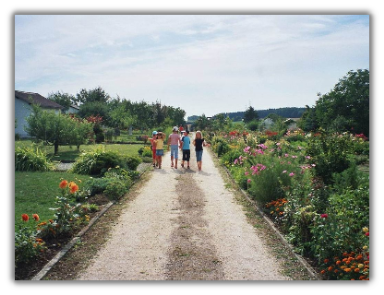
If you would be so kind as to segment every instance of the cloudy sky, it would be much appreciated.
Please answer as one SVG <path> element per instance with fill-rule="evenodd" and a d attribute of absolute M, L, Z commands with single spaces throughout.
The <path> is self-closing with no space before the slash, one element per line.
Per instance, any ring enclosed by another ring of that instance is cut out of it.
<path fill-rule="evenodd" d="M 15 14 L 15 90 L 37 92 L 44 96 L 58 91 L 75 95 L 83 88 L 92 89 L 101 86 L 111 97 L 150 102 L 160 101 L 164 104 L 182 108 L 187 112 L 187 116 L 204 114 L 208 116 L 223 112 L 243 111 L 250 106 L 259 109 L 313 106 L 317 98 L 317 93 L 327 93 L 350 70 L 369 69 L 369 15 L 25 15 Z"/>

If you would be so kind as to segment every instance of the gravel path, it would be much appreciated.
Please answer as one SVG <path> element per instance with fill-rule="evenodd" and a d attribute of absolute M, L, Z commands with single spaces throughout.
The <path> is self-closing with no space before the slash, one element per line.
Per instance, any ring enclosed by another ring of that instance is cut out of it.
<path fill-rule="evenodd" d="M 203 152 L 203 171 L 198 172 L 193 150 L 191 156 L 191 170 L 179 167 L 177 170 L 170 167 L 170 157 L 168 152 L 163 158 L 163 168 L 154 170 L 150 179 L 143 187 L 135 199 L 131 201 L 113 229 L 110 238 L 105 245 L 97 254 L 87 269 L 78 276 L 77 280 L 290 280 L 279 273 L 280 267 L 252 226 L 247 221 L 241 206 L 237 203 L 233 194 L 225 188 L 225 184 L 208 151 Z"/>

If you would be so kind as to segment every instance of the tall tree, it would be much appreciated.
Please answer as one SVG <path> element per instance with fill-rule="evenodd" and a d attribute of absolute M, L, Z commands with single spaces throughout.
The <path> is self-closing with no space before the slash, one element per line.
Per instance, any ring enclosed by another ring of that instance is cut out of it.
<path fill-rule="evenodd" d="M 258 119 L 258 115 L 256 110 L 251 106 L 244 112 L 244 122 L 247 123 Z"/>
<path fill-rule="evenodd" d="M 62 93 L 59 91 L 55 93 L 50 93 L 47 98 L 50 100 L 54 101 L 64 107 L 63 111 L 67 111 L 71 105 L 76 104 L 76 100 L 75 96 L 72 95 L 67 93 Z"/>
<path fill-rule="evenodd" d="M 368 138 L 369 134 L 369 70 L 362 70 L 360 69 L 356 71 L 349 71 L 334 87 L 332 91 L 324 95 L 322 95 L 316 103 L 316 117 L 319 125 L 325 129 L 332 130 L 340 132 L 345 131 L 351 131 L 357 133 L 364 133 Z"/>

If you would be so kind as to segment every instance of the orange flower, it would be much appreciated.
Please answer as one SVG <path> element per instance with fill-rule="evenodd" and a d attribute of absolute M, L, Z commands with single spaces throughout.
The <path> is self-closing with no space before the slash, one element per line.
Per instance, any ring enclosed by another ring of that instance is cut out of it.
<path fill-rule="evenodd" d="M 329 261 L 329 259 L 324 259 L 324 263 L 328 263 Z"/>
<path fill-rule="evenodd" d="M 29 220 L 29 216 L 26 214 L 22 214 L 22 219 L 25 223 L 26 222 Z"/>
<path fill-rule="evenodd" d="M 328 266 L 328 271 L 332 271 L 333 269 L 333 267 L 331 265 L 329 268 Z"/>
<path fill-rule="evenodd" d="M 327 271 L 323 270 L 322 269 L 321 274 L 323 274 Z"/>
<path fill-rule="evenodd" d="M 33 218 L 35 221 L 39 221 L 39 217 L 38 214 L 33 214 Z"/>
<path fill-rule="evenodd" d="M 67 187 L 68 183 L 68 181 L 64 180 L 62 180 L 59 185 L 60 188 L 63 189 Z"/>
<path fill-rule="evenodd" d="M 77 192 L 79 188 L 78 185 L 77 186 L 74 182 L 69 183 L 71 184 L 72 183 L 72 185 L 68 187 L 70 187 L 70 193 L 72 193 L 72 194 L 76 192 L 76 190 Z"/>
<path fill-rule="evenodd" d="M 360 270 L 359 268 L 355 268 L 354 270 L 357 274 Z"/>
<path fill-rule="evenodd" d="M 341 261 L 339 259 L 336 263 L 336 265 L 340 265 L 341 263 Z"/>
<path fill-rule="evenodd" d="M 37 225 L 39 226 L 43 226 L 47 224 L 47 222 L 42 222 Z"/>
<path fill-rule="evenodd" d="M 344 271 L 347 272 L 351 272 L 351 268 L 345 268 Z"/>

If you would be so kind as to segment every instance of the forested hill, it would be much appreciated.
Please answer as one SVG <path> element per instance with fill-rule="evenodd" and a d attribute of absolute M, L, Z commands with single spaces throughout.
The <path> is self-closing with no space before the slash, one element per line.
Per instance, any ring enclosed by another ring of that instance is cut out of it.
<path fill-rule="evenodd" d="M 268 116 L 270 114 L 276 114 L 282 117 L 289 118 L 300 118 L 304 112 L 306 108 L 290 107 L 286 107 L 284 108 L 273 109 L 261 110 L 257 110 L 257 115 L 258 113 L 259 118 L 264 118 Z M 232 121 L 236 122 L 237 121 L 241 121 L 244 116 L 245 111 L 240 111 L 242 112 L 232 112 L 224 113 L 225 117 L 229 117 Z M 196 116 L 192 116 L 188 117 L 188 121 L 192 121 L 196 120 L 199 116 L 194 115 Z"/>

